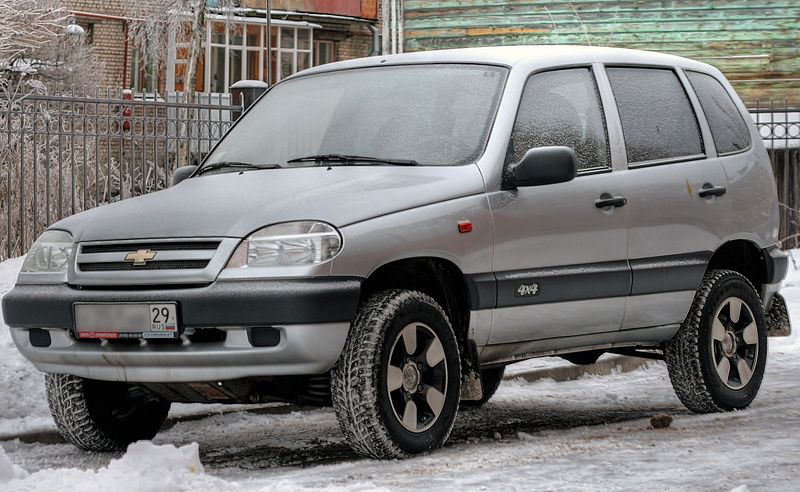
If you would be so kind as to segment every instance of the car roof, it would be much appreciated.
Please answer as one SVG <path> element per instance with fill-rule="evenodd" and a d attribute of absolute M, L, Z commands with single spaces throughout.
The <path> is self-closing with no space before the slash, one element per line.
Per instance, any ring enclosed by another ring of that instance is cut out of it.
<path fill-rule="evenodd" d="M 650 65 L 663 66 L 679 66 L 710 73 L 720 73 L 710 65 L 678 56 L 655 52 L 619 48 L 570 45 L 525 45 L 523 46 L 497 46 L 427 51 L 368 57 L 322 65 L 300 72 L 304 75 L 312 73 L 373 66 L 427 63 L 469 63 L 502 65 L 512 67 L 522 63 L 540 67 L 600 62 L 614 64 Z"/>

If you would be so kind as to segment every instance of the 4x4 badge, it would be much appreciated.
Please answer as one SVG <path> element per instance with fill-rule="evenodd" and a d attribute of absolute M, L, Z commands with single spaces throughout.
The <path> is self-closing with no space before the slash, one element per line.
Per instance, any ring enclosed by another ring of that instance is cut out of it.
<path fill-rule="evenodd" d="M 519 284 L 514 295 L 517 297 L 529 297 L 538 295 L 540 289 L 538 283 Z"/>
<path fill-rule="evenodd" d="M 143 266 L 149 261 L 155 258 L 157 253 L 148 249 L 146 250 L 141 249 L 134 252 L 129 253 L 125 256 L 124 260 L 127 262 L 133 262 L 133 266 Z"/>

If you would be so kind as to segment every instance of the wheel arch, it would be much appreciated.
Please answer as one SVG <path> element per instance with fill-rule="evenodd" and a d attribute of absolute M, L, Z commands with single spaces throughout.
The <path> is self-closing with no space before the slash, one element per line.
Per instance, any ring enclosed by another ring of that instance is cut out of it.
<path fill-rule="evenodd" d="M 735 239 L 722 244 L 712 255 L 706 269 L 706 273 L 713 270 L 724 269 L 736 271 L 748 279 L 761 296 L 763 289 L 768 280 L 768 269 L 763 250 L 756 243 L 743 239 Z"/>
<path fill-rule="evenodd" d="M 468 285 L 464 275 L 459 267 L 450 259 L 434 256 L 417 256 L 390 261 L 373 270 L 362 283 L 361 300 L 362 304 L 374 294 L 383 290 L 395 288 L 420 291 L 430 296 L 440 304 L 449 318 L 460 344 L 467 341 L 470 318 L 470 305 Z"/>
<path fill-rule="evenodd" d="M 457 264 L 450 259 L 439 256 L 420 255 L 390 261 L 373 270 L 365 279 L 362 286 L 360 305 L 364 304 L 374 294 L 383 290 L 396 289 L 417 290 L 430 296 L 440 305 L 450 319 L 460 350 L 462 376 L 461 393 L 462 400 L 476 400 L 481 398 L 482 393 L 478 347 L 470 335 L 471 309 L 473 299 L 468 279 Z"/>

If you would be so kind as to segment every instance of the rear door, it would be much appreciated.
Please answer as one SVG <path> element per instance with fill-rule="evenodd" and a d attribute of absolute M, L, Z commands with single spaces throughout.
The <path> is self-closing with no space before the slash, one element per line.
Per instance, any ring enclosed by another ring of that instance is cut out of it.
<path fill-rule="evenodd" d="M 495 227 L 494 269 L 497 280 L 497 307 L 494 311 L 490 345 L 596 333 L 619 331 L 624 314 L 626 297 L 630 287 L 630 275 L 626 255 L 628 240 L 625 206 L 598 208 L 596 202 L 603 197 L 624 197 L 625 193 L 622 177 L 612 169 L 606 124 L 593 68 L 587 66 L 540 72 L 530 76 L 524 89 L 506 158 L 506 170 L 518 162 L 530 148 L 546 146 L 567 146 L 576 151 L 580 173 L 574 180 L 564 183 L 499 191 L 490 195 Z"/>
<path fill-rule="evenodd" d="M 670 67 L 607 67 L 606 71 L 616 104 L 623 131 L 627 168 L 622 174 L 629 200 L 628 209 L 629 227 L 628 253 L 632 274 L 632 284 L 622 329 L 641 328 L 681 322 L 685 317 L 712 254 L 733 228 L 726 176 L 717 157 L 705 122 L 698 120 L 699 105 L 683 72 Z"/>

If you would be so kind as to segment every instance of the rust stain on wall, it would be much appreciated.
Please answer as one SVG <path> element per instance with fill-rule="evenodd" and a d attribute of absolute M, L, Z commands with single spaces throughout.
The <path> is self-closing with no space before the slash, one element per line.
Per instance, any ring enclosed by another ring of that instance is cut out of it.
<path fill-rule="evenodd" d="M 341 15 L 364 18 L 373 20 L 377 18 L 377 6 L 378 0 L 272 0 L 272 10 L 286 10 L 299 12 L 322 13 Z M 260 9 L 264 9 L 266 4 L 265 0 L 242 0 L 241 5 L 245 7 Z"/>

